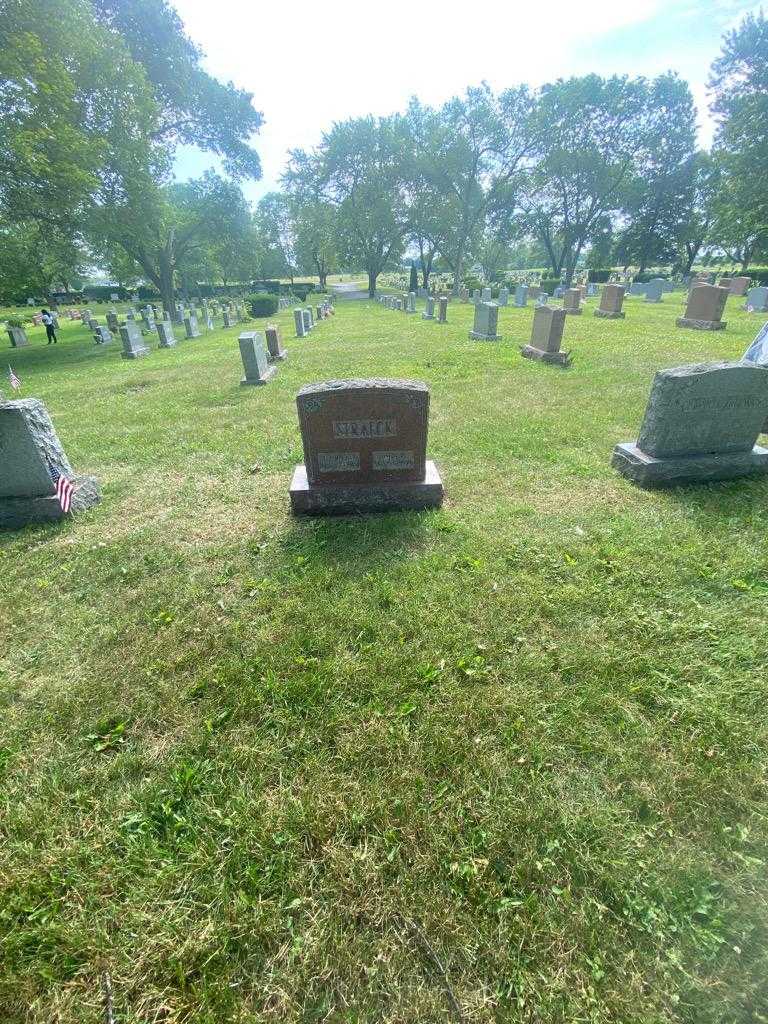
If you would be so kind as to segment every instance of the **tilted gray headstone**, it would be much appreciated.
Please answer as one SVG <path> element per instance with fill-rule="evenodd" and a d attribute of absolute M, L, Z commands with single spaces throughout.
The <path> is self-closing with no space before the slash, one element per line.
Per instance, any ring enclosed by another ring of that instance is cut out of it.
<path fill-rule="evenodd" d="M 122 358 L 127 359 L 135 359 L 141 356 L 149 354 L 150 350 L 144 342 L 140 330 L 135 322 L 131 320 L 122 325 L 119 332 L 123 346 L 123 350 L 121 354 Z"/>
<path fill-rule="evenodd" d="M 52 473 L 54 472 L 71 480 L 75 486 L 71 508 L 72 512 L 82 511 L 100 500 L 99 487 L 94 477 L 76 477 L 58 439 L 49 415 L 43 403 L 35 398 L 0 403 L 0 528 L 18 528 L 32 523 L 56 521 L 63 518 L 64 513 L 56 496 Z"/>
<path fill-rule="evenodd" d="M 621 473 L 642 486 L 662 485 L 723 479 L 768 471 L 768 451 L 755 443 L 768 414 L 768 368 L 742 363 L 711 363 L 690 365 L 663 370 L 656 374 L 638 439 L 633 443 L 620 444 L 615 448 L 612 463 Z"/>
<path fill-rule="evenodd" d="M 201 337 L 201 333 L 199 329 L 198 322 L 196 315 L 191 312 L 184 320 L 186 338 L 189 339 Z"/>
<path fill-rule="evenodd" d="M 241 357 L 246 375 L 240 381 L 241 385 L 259 385 L 264 384 L 276 373 L 276 368 L 269 365 L 264 335 L 260 332 L 251 331 L 241 333 L 238 339 Z"/>
<path fill-rule="evenodd" d="M 156 323 L 156 328 L 159 338 L 159 348 L 168 348 L 176 345 L 177 341 L 173 331 L 173 326 L 170 320 L 163 320 Z"/>

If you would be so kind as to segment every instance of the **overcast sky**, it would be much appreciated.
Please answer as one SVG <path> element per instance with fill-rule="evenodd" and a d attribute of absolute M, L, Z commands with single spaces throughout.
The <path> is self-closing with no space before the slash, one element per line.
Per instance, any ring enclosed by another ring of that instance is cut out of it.
<path fill-rule="evenodd" d="M 536 85 L 562 77 L 593 72 L 652 76 L 673 68 L 690 83 L 698 107 L 701 144 L 708 145 L 713 131 L 707 112 L 706 77 L 724 32 L 738 23 L 743 14 L 761 5 L 741 0 L 599 0 L 493 3 L 486 0 L 462 4 L 393 0 L 376 5 L 340 0 L 326 5 L 293 0 L 283 5 L 239 0 L 176 0 L 176 7 L 192 39 L 205 50 L 205 67 L 216 77 L 250 91 L 266 122 L 254 141 L 263 164 L 263 179 L 243 186 L 252 201 L 276 187 L 290 148 L 310 148 L 333 122 L 370 113 L 381 115 L 404 109 L 411 94 L 434 106 L 484 80 L 496 91 L 522 82 Z M 186 147 L 177 158 L 177 177 L 193 177 L 217 163 L 211 156 Z"/>

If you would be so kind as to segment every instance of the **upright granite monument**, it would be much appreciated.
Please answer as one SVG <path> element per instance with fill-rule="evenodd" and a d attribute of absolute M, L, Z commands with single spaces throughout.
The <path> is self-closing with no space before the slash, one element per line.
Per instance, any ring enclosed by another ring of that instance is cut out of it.
<path fill-rule="evenodd" d="M 706 284 L 698 284 L 691 288 L 689 293 L 685 315 L 676 319 L 676 326 L 701 330 L 718 330 L 726 328 L 726 322 L 721 320 L 730 289 Z"/>
<path fill-rule="evenodd" d="M 276 373 L 276 367 L 269 364 L 264 336 L 260 332 L 248 331 L 240 334 L 238 339 L 241 357 L 244 366 L 245 374 L 240 382 L 241 386 L 258 385 L 263 385 Z"/>
<path fill-rule="evenodd" d="M 287 357 L 287 351 L 283 348 L 281 334 L 279 326 L 275 324 L 271 324 L 266 327 L 265 334 L 269 360 L 273 362 L 278 361 L 284 361 Z"/>
<path fill-rule="evenodd" d="M 294 308 L 293 312 L 296 335 L 297 337 L 302 338 L 307 334 L 304 322 L 303 310 L 300 308 Z"/>
<path fill-rule="evenodd" d="M 66 515 L 57 496 L 54 479 L 60 476 L 69 479 L 74 485 L 70 509 L 72 513 L 81 512 L 100 501 L 100 490 L 95 477 L 75 475 L 59 441 L 49 415 L 43 403 L 35 398 L 0 403 L 0 528 L 19 528 L 30 524 L 60 521 Z"/>
<path fill-rule="evenodd" d="M 474 340 L 497 341 L 502 339 L 497 332 L 499 307 L 496 303 L 480 301 L 475 306 L 473 329 L 469 333 L 469 338 Z"/>
<path fill-rule="evenodd" d="M 444 295 L 441 295 L 438 300 L 438 323 L 446 323 L 447 321 L 448 297 Z"/>
<path fill-rule="evenodd" d="M 768 287 L 762 286 L 758 286 L 749 290 L 746 297 L 746 302 L 743 308 L 747 311 L 756 312 L 764 312 L 768 311 Z"/>
<path fill-rule="evenodd" d="M 768 414 L 768 368 L 750 364 L 725 362 L 682 366 L 657 372 L 637 442 L 620 444 L 614 449 L 612 464 L 620 473 L 641 486 L 648 487 L 727 479 L 755 473 L 768 474 L 768 450 L 757 445 L 756 441 Z"/>
<path fill-rule="evenodd" d="M 305 386 L 298 392 L 297 405 L 305 462 L 296 467 L 290 489 L 291 506 L 294 513 L 329 514 L 438 507 L 442 502 L 444 491 L 440 476 L 434 463 L 426 459 L 429 395 L 427 385 L 417 381 L 382 379 L 329 381 Z"/>
<path fill-rule="evenodd" d="M 531 339 L 530 343 L 521 349 L 521 354 L 527 358 L 535 359 L 565 367 L 571 364 L 570 352 L 560 351 L 567 310 L 539 304 L 534 311 Z"/>
<path fill-rule="evenodd" d="M 581 292 L 580 288 L 571 288 L 564 291 L 563 299 L 563 308 L 566 313 L 572 315 L 582 315 L 581 300 Z"/>
<path fill-rule="evenodd" d="M 426 303 L 425 310 L 422 314 L 422 319 L 429 320 L 434 320 L 434 310 L 435 300 L 431 295 L 426 298 Z"/>
<path fill-rule="evenodd" d="M 144 342 L 140 329 L 134 320 L 127 320 L 125 324 L 120 327 L 119 332 L 123 347 L 121 354 L 122 359 L 136 359 L 142 356 L 150 354 L 150 350 Z"/>
<path fill-rule="evenodd" d="M 606 284 L 603 288 L 600 299 L 600 306 L 594 310 L 594 316 L 601 318 L 607 318 L 614 319 L 625 318 L 625 314 L 622 309 L 625 292 L 625 287 L 617 284 Z"/>

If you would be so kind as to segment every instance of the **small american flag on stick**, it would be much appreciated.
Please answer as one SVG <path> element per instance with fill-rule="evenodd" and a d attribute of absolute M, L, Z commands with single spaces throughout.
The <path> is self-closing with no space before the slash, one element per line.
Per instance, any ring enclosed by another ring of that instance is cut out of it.
<path fill-rule="evenodd" d="M 21 386 L 21 382 L 15 373 L 9 364 L 9 379 L 12 390 L 18 390 Z"/>
<path fill-rule="evenodd" d="M 70 511 L 72 499 L 75 490 L 74 486 L 70 480 L 56 469 L 51 466 L 50 473 L 55 489 L 55 493 L 63 512 L 66 514 Z"/>

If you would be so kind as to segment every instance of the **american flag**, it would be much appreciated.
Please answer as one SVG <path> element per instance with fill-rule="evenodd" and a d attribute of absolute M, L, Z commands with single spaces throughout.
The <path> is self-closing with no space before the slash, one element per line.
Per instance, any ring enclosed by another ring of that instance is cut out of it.
<path fill-rule="evenodd" d="M 72 498 L 75 488 L 70 480 L 53 467 L 50 467 L 50 473 L 55 489 L 56 496 L 64 513 L 67 514 L 70 510 Z"/>
<path fill-rule="evenodd" d="M 21 386 L 21 382 L 13 370 L 9 364 L 9 379 L 12 390 L 18 390 Z"/>

